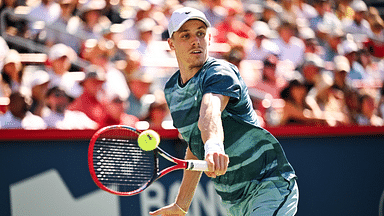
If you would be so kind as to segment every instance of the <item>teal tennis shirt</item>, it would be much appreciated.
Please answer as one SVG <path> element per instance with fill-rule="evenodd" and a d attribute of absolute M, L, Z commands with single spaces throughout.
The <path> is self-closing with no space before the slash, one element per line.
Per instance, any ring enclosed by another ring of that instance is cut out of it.
<path fill-rule="evenodd" d="M 193 154 L 197 156 L 200 160 L 204 160 L 204 145 L 198 125 L 200 107 L 203 95 L 207 93 L 221 94 L 230 97 L 229 102 L 222 114 L 222 121 L 224 132 L 224 146 L 226 154 L 228 154 L 230 162 L 226 174 L 213 179 L 216 191 L 222 197 L 223 201 L 234 201 L 242 198 L 248 184 L 252 181 L 261 181 L 268 178 L 281 176 L 288 180 L 295 177 L 294 170 L 288 162 L 279 142 L 267 131 L 260 127 L 258 123 L 257 116 L 253 108 L 251 100 L 248 94 L 248 90 L 236 67 L 228 62 L 210 57 L 205 63 L 198 73 L 186 83 L 183 86 L 180 81 L 180 71 L 177 71 L 167 82 L 164 90 L 166 99 L 170 110 L 174 125 L 188 144 Z"/>

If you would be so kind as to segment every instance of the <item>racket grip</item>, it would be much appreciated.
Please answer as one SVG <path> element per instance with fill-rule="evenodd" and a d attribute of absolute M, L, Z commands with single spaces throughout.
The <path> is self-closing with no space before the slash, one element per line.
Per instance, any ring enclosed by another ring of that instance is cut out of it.
<path fill-rule="evenodd" d="M 202 160 L 187 160 L 188 164 L 187 168 L 186 169 L 186 170 L 199 171 L 208 171 L 208 166 L 206 161 Z"/>

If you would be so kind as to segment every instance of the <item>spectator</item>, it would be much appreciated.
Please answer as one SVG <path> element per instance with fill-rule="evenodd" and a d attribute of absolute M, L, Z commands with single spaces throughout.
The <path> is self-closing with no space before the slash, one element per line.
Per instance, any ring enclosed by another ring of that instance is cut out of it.
<path fill-rule="evenodd" d="M 350 65 L 348 60 L 345 56 L 339 55 L 334 58 L 334 83 L 332 87 L 334 90 L 338 90 L 343 92 L 344 95 L 346 95 L 348 91 L 351 91 L 351 87 L 347 80 L 348 73 L 350 72 Z"/>
<path fill-rule="evenodd" d="M 371 30 L 370 25 L 366 19 L 365 18 L 367 14 L 368 10 L 368 9 L 364 1 L 360 0 L 354 0 L 351 4 L 351 6 L 355 13 L 354 12 L 353 20 L 348 19 L 344 19 L 342 24 L 345 32 L 354 35 L 355 40 L 358 42 L 363 42 L 368 36 L 372 35 L 372 31 Z"/>
<path fill-rule="evenodd" d="M 87 40 L 86 44 L 86 48 L 84 51 L 84 58 L 92 64 L 96 65 L 102 68 L 105 72 L 105 76 L 106 80 L 102 87 L 105 92 L 112 92 L 121 91 L 128 96 L 129 92 L 129 88 L 127 84 L 126 79 L 123 73 L 117 69 L 114 63 L 110 59 L 114 52 L 114 43 L 111 41 L 102 39 L 97 41 L 92 39 L 91 40 Z"/>
<path fill-rule="evenodd" d="M 244 8 L 245 10 L 242 22 L 243 21 L 247 26 L 248 26 L 252 28 L 255 23 L 256 22 L 257 22 L 259 18 L 259 14 L 260 14 L 262 9 L 261 5 L 257 4 L 249 4 Z"/>
<path fill-rule="evenodd" d="M 380 15 L 378 10 L 376 8 L 372 7 L 370 7 L 369 10 L 369 14 L 367 20 L 369 23 L 372 31 L 372 35 L 369 37 L 380 41 L 384 41 L 384 31 L 383 33 L 384 27 L 384 22 Z"/>
<path fill-rule="evenodd" d="M 106 76 L 105 71 L 101 68 L 95 65 L 91 65 L 86 68 L 85 73 L 85 78 L 80 83 L 83 88 L 83 93 L 77 98 L 68 106 L 68 110 L 76 111 L 80 111 L 84 113 L 92 120 L 99 124 L 101 124 L 106 115 L 105 106 L 100 102 L 98 98 L 102 90 L 102 86 L 106 80 Z"/>
<path fill-rule="evenodd" d="M 133 115 L 137 117 L 142 121 L 148 114 L 150 105 L 155 101 L 155 96 L 151 92 L 151 86 L 153 82 L 153 78 L 152 76 L 141 71 L 138 71 L 132 75 L 128 79 L 128 84 L 131 92 L 128 99 L 129 105 L 126 111 L 127 114 Z"/>
<path fill-rule="evenodd" d="M 372 31 L 372 35 L 364 42 L 363 43 L 364 47 L 366 47 L 369 51 L 373 57 L 380 58 L 384 57 L 384 48 L 383 44 L 384 38 L 384 22 L 380 16 L 378 15 L 372 15 L 373 17 L 370 22 Z"/>
<path fill-rule="evenodd" d="M 358 125 L 366 125 L 379 126 L 383 126 L 383 119 L 377 116 L 375 112 L 376 112 L 376 107 L 375 102 L 373 97 L 367 94 L 365 94 L 360 97 L 360 112 L 357 117 L 357 121 Z"/>
<path fill-rule="evenodd" d="M 72 16 L 76 6 L 76 2 L 73 0 L 60 0 L 59 2 L 61 10 L 60 16 L 57 21 L 48 26 L 47 31 L 47 38 L 46 45 L 50 47 L 58 43 L 62 43 L 70 47 L 78 54 L 79 54 L 81 50 L 82 44 L 84 40 L 79 31 L 79 25 L 80 21 L 78 16 Z"/>
<path fill-rule="evenodd" d="M 268 24 L 272 30 L 276 30 L 278 26 L 279 26 L 281 22 L 279 17 L 282 12 L 282 8 L 277 2 L 273 1 L 264 1 L 263 4 L 263 11 L 261 15 L 260 21 L 262 21 Z"/>
<path fill-rule="evenodd" d="M 348 123 L 348 119 L 345 113 L 344 99 L 341 91 L 332 91 L 333 77 L 328 73 L 321 73 L 321 78 L 315 87 L 310 90 L 306 99 L 307 104 L 310 106 L 313 112 L 314 116 L 320 119 L 325 119 L 330 126 L 337 126 L 341 124 L 345 124 Z"/>
<path fill-rule="evenodd" d="M 262 79 L 256 84 L 255 88 L 262 92 L 270 94 L 273 98 L 280 98 L 280 93 L 282 89 L 286 84 L 286 80 L 280 77 L 276 74 L 276 66 L 278 62 L 278 60 L 276 56 L 272 54 L 271 54 L 265 58 L 263 62 Z"/>
<path fill-rule="evenodd" d="M 119 44 L 121 40 L 121 35 L 120 35 L 124 29 L 124 26 L 121 24 L 113 24 L 110 22 L 103 22 L 102 25 L 102 38 L 99 40 L 103 40 L 107 41 L 110 47 L 109 50 L 111 50 L 110 53 L 110 61 L 115 62 L 122 61 L 120 60 L 125 60 L 127 54 L 126 54 L 125 50 L 120 48 Z"/>
<path fill-rule="evenodd" d="M 144 18 L 137 23 L 137 28 L 139 32 L 139 40 L 140 44 L 137 50 L 141 55 L 143 64 L 146 62 L 152 62 L 154 58 L 155 59 L 162 59 L 167 57 L 167 52 L 161 48 L 160 48 L 154 43 L 152 42 L 156 39 L 154 39 L 156 36 L 153 31 L 156 27 L 157 25 L 155 21 L 151 18 Z M 157 69 L 152 67 L 146 67 L 142 69 L 146 72 L 154 74 Z"/>
<path fill-rule="evenodd" d="M 294 66 L 294 67 L 298 67 L 303 62 L 305 45 L 304 45 L 303 41 L 296 37 L 295 38 L 296 31 L 296 27 L 294 23 L 289 23 L 291 22 L 284 21 L 279 27 L 278 29 L 279 37 L 273 41 L 277 44 L 280 52 L 279 55 L 279 60 L 282 61 L 288 60 L 292 62 Z"/>
<path fill-rule="evenodd" d="M 68 105 L 70 104 L 71 98 L 66 94 L 64 90 L 60 89 L 57 85 L 49 89 L 46 95 L 46 104 L 50 111 L 43 118 L 48 128 L 67 129 L 98 129 L 98 124 L 90 119 L 87 115 L 79 111 L 75 111 L 67 110 Z"/>
<path fill-rule="evenodd" d="M 43 70 L 36 70 L 38 71 L 33 71 L 31 75 L 29 76 L 32 76 L 29 85 L 31 92 L 32 103 L 30 109 L 31 112 L 35 115 L 42 117 L 44 116 L 47 108 L 45 102 L 45 96 L 47 92 L 50 80 L 50 78 L 47 72 Z"/>
<path fill-rule="evenodd" d="M 115 24 L 115 23 L 119 24 L 123 22 L 124 20 L 121 15 L 120 11 L 122 6 L 123 7 L 125 6 L 121 4 L 124 2 L 121 0 L 118 1 L 116 5 L 116 1 L 106 0 L 106 5 L 102 10 L 102 15 L 106 16 L 111 22 Z"/>
<path fill-rule="evenodd" d="M 326 25 L 326 27 L 330 30 L 337 28 L 341 28 L 342 26 L 341 22 L 337 17 L 332 11 L 331 5 L 331 1 L 329 0 L 319 0 L 313 2 L 313 5 L 317 12 L 317 16 L 309 20 L 310 26 L 316 33 L 322 29 L 319 29 L 321 25 Z"/>
<path fill-rule="evenodd" d="M 331 34 L 332 30 L 328 25 L 323 23 L 319 23 L 317 27 L 317 30 L 314 30 L 317 40 L 319 44 L 319 46 L 324 47 L 325 47 L 328 39 L 329 34 Z"/>
<path fill-rule="evenodd" d="M 306 86 L 307 90 L 308 91 L 309 91 L 319 82 L 321 73 L 324 67 L 324 61 L 317 55 L 312 53 L 308 53 L 305 55 L 305 59 L 301 69 L 302 74 L 304 78 L 304 85 Z"/>
<path fill-rule="evenodd" d="M 82 35 L 84 39 L 100 39 L 102 35 L 101 36 L 101 32 L 102 28 L 100 23 L 109 21 L 107 17 L 102 16 L 101 11 L 105 6 L 106 5 L 105 0 L 88 0 L 88 2 L 87 2 L 79 8 L 79 17 L 80 17 L 82 21 L 80 25 L 80 29 L 79 31 L 80 35 Z"/>
<path fill-rule="evenodd" d="M 310 107 L 306 104 L 305 99 L 307 95 L 307 90 L 304 84 L 298 79 L 293 79 L 295 80 L 290 81 L 286 88 L 283 89 L 281 93 L 281 97 L 285 102 L 282 112 L 281 120 L 280 121 L 280 125 L 317 125 L 319 124 L 324 125 L 324 121 L 321 120 L 314 117 L 313 113 L 310 109 Z"/>
<path fill-rule="evenodd" d="M 357 62 L 358 58 L 358 51 L 359 49 L 356 43 L 352 40 L 347 38 L 347 39 L 342 42 L 341 47 L 341 52 L 348 60 L 350 64 L 351 69 L 348 77 L 353 81 L 353 80 L 357 80 L 364 81 L 368 79 L 369 79 L 369 75 L 365 72 L 364 68 Z"/>
<path fill-rule="evenodd" d="M 305 46 L 304 53 L 304 54 L 309 53 L 313 53 L 319 55 L 323 55 L 324 51 L 324 50 L 319 44 L 314 31 L 311 28 L 307 27 L 301 27 L 299 30 L 299 36 L 303 41 Z"/>
<path fill-rule="evenodd" d="M 122 60 L 121 69 L 123 71 L 124 75 L 126 78 L 127 81 L 129 77 L 136 72 L 140 70 L 141 66 L 141 54 L 136 50 L 128 50 L 126 53 L 126 58 L 123 62 Z"/>
<path fill-rule="evenodd" d="M 121 94 L 121 92 L 108 92 L 107 91 L 105 100 L 103 102 L 105 106 L 105 109 L 106 113 L 105 117 L 99 127 L 103 127 L 111 125 L 125 125 L 133 127 L 135 127 L 136 123 L 139 122 L 139 118 L 133 115 L 127 114 L 125 112 L 126 109 L 129 104 L 127 101 L 127 94 Z"/>
<path fill-rule="evenodd" d="M 22 84 L 22 79 L 24 71 L 23 70 L 23 66 L 21 62 L 21 56 L 16 50 L 12 49 L 10 50 L 9 50 L 4 60 L 4 66 L 2 70 L 0 82 L 1 90 L 2 91 L 4 96 L 8 96 L 13 92 L 19 91 Z"/>
<path fill-rule="evenodd" d="M 350 89 L 350 90 L 346 92 L 344 97 L 347 110 L 346 114 L 347 114 L 349 121 L 348 119 L 349 124 L 353 124 L 353 125 L 357 124 L 357 120 L 360 108 L 359 102 L 360 96 L 359 92 L 355 89 Z"/>
<path fill-rule="evenodd" d="M 251 27 L 248 26 L 244 23 L 238 18 L 240 12 L 233 8 L 228 8 L 226 18 L 220 22 L 215 26 L 213 26 L 216 30 L 216 35 L 214 35 L 214 42 L 220 43 L 239 44 L 243 44 L 245 40 L 246 41 L 254 38 L 254 33 Z"/>
<path fill-rule="evenodd" d="M 349 19 L 351 19 L 352 21 L 355 12 L 351 6 L 350 5 L 353 0 L 339 0 L 337 1 L 336 2 L 336 7 L 335 12 L 337 16 L 340 20 Z"/>
<path fill-rule="evenodd" d="M 43 37 L 39 39 L 38 35 L 44 27 L 46 25 L 50 25 L 56 21 L 59 18 L 60 14 L 60 5 L 53 0 L 40 0 L 42 1 L 36 5 L 38 6 L 33 7 L 31 11 L 29 12 L 28 17 L 30 20 L 29 29 L 31 30 L 31 34 L 32 38 L 39 40 L 43 39 L 47 39 Z M 38 21 L 43 21 L 44 23 L 43 24 Z"/>
<path fill-rule="evenodd" d="M 224 59 L 225 59 L 229 62 L 233 64 L 238 68 L 239 68 L 241 74 L 242 70 L 241 69 L 241 63 L 245 58 L 245 51 L 243 46 L 238 45 L 236 46 L 232 46 L 229 52 L 224 55 Z"/>
<path fill-rule="evenodd" d="M 164 97 L 164 93 L 162 91 L 158 91 L 155 97 L 156 97 L 156 101 L 152 103 L 149 108 L 148 115 L 144 120 L 148 122 L 150 128 L 155 128 L 159 129 L 164 128 L 168 129 L 167 127 L 169 126 L 165 125 L 164 126 L 164 122 L 168 120 L 171 121 L 170 112 Z"/>
<path fill-rule="evenodd" d="M 275 43 L 270 40 L 271 32 L 270 28 L 267 23 L 260 21 L 256 21 L 253 26 L 253 29 L 256 35 L 256 36 L 252 43 L 248 46 L 246 46 L 251 48 L 246 49 L 246 59 L 251 60 L 263 60 L 270 54 L 278 54 L 279 50 L 279 49 Z"/>
<path fill-rule="evenodd" d="M 281 0 L 280 4 L 281 4 L 283 10 L 281 14 L 283 20 L 290 20 L 295 23 L 297 23 L 297 15 L 295 5 L 293 0 Z"/>
<path fill-rule="evenodd" d="M 140 21 L 145 18 L 150 18 L 150 12 L 151 6 L 149 2 L 142 2 L 142 4 L 138 4 L 138 8 L 136 11 L 136 13 L 134 19 L 128 19 L 122 22 L 125 27 L 125 29 L 123 33 L 122 34 L 122 39 L 131 40 L 138 40 L 139 38 L 139 32 L 136 24 Z"/>
<path fill-rule="evenodd" d="M 317 16 L 317 12 L 315 8 L 312 5 L 308 4 L 308 0 L 297 0 L 295 6 L 295 14 L 296 14 L 298 19 L 305 20 L 304 22 L 309 22 L 309 20 Z"/>
<path fill-rule="evenodd" d="M 366 81 L 369 81 L 380 80 L 382 75 L 377 62 L 375 62 L 372 58 L 372 56 L 367 49 L 363 48 L 358 50 L 357 55 L 356 67 L 362 67 L 365 72 L 366 76 Z"/>
<path fill-rule="evenodd" d="M 339 46 L 342 42 L 344 38 L 345 35 L 342 29 L 341 28 L 337 28 L 337 29 L 330 30 L 328 35 L 324 49 L 325 51 L 323 59 L 326 61 L 333 61 L 334 57 L 338 55 L 339 55 Z"/>
<path fill-rule="evenodd" d="M 20 6 L 20 3 L 16 0 L 4 0 L 2 5 L 0 9 L 0 15 L 4 12 L 2 20 L 5 25 L 2 29 L 3 31 L 3 29 L 6 31 L 1 34 L 7 33 L 6 34 L 14 36 L 27 37 L 28 31 L 28 23 L 26 19 L 19 16 L 13 14 L 15 9 L 19 6 Z M 21 46 L 20 46 L 15 43 L 10 44 L 10 45 L 12 49 L 21 49 Z"/>
<path fill-rule="evenodd" d="M 226 14 L 227 13 L 225 8 L 223 6 L 222 1 L 203 0 L 202 0 L 203 6 L 204 4 L 204 8 L 202 11 L 206 16 L 208 20 L 211 24 L 213 26 L 215 26 L 225 18 Z"/>
<path fill-rule="evenodd" d="M 77 58 L 77 56 L 74 50 L 68 46 L 63 44 L 56 44 L 50 48 L 48 56 L 51 66 L 52 67 L 48 67 L 48 73 L 50 77 L 50 81 L 49 88 L 56 86 L 58 86 L 66 91 L 66 94 L 73 99 L 79 97 L 82 92 L 82 89 L 75 77 L 73 73 L 69 72 L 70 67 L 72 62 Z"/>
<path fill-rule="evenodd" d="M 28 98 L 19 92 L 13 92 L 10 96 L 10 101 L 8 110 L 4 115 L 0 116 L 0 128 L 5 129 L 31 129 L 35 130 L 40 129 L 46 129 L 46 125 L 43 119 L 39 116 L 35 115 L 28 111 L 29 109 L 29 105 Z"/>

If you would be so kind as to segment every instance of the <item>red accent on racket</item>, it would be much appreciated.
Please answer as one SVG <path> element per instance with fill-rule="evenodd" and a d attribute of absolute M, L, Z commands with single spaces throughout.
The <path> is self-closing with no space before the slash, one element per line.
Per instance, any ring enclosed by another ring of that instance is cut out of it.
<path fill-rule="evenodd" d="M 166 174 L 175 170 L 182 169 L 198 171 L 208 171 L 208 167 L 206 161 L 196 160 L 181 160 L 170 155 L 158 147 L 151 151 L 144 151 L 138 145 L 137 140 L 141 131 L 131 127 L 123 125 L 114 125 L 102 128 L 95 133 L 91 139 L 88 151 L 88 160 L 89 170 L 93 180 L 99 188 L 116 195 L 127 196 L 135 195 L 143 191 L 155 181 Z M 176 164 L 159 171 L 159 164 L 158 155 Z"/>

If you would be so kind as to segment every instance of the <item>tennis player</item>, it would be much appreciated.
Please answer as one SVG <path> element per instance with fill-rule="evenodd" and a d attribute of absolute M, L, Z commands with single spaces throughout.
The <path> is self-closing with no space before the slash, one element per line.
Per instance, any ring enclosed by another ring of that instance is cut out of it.
<path fill-rule="evenodd" d="M 205 173 L 212 178 L 217 193 L 221 196 L 223 204 L 230 215 L 242 216 L 247 215 L 257 216 L 266 215 L 293 215 L 297 212 L 298 192 L 295 172 L 287 160 L 280 144 L 270 133 L 259 126 L 256 113 L 253 109 L 246 85 L 240 76 L 237 67 L 225 61 L 209 57 L 207 48 L 211 40 L 211 36 L 208 31 L 210 24 L 202 12 L 193 8 L 185 7 L 175 10 L 170 19 L 168 29 L 170 37 L 168 41 L 170 48 L 175 51 L 179 69 L 168 81 L 165 87 L 165 96 L 170 109 L 174 124 L 188 144 L 185 159 L 198 159 L 208 161 L 209 172 Z M 197 185 L 201 176 L 201 172 L 185 171 L 177 197 L 174 203 L 150 213 L 152 215 L 185 215 L 189 208 Z"/>

